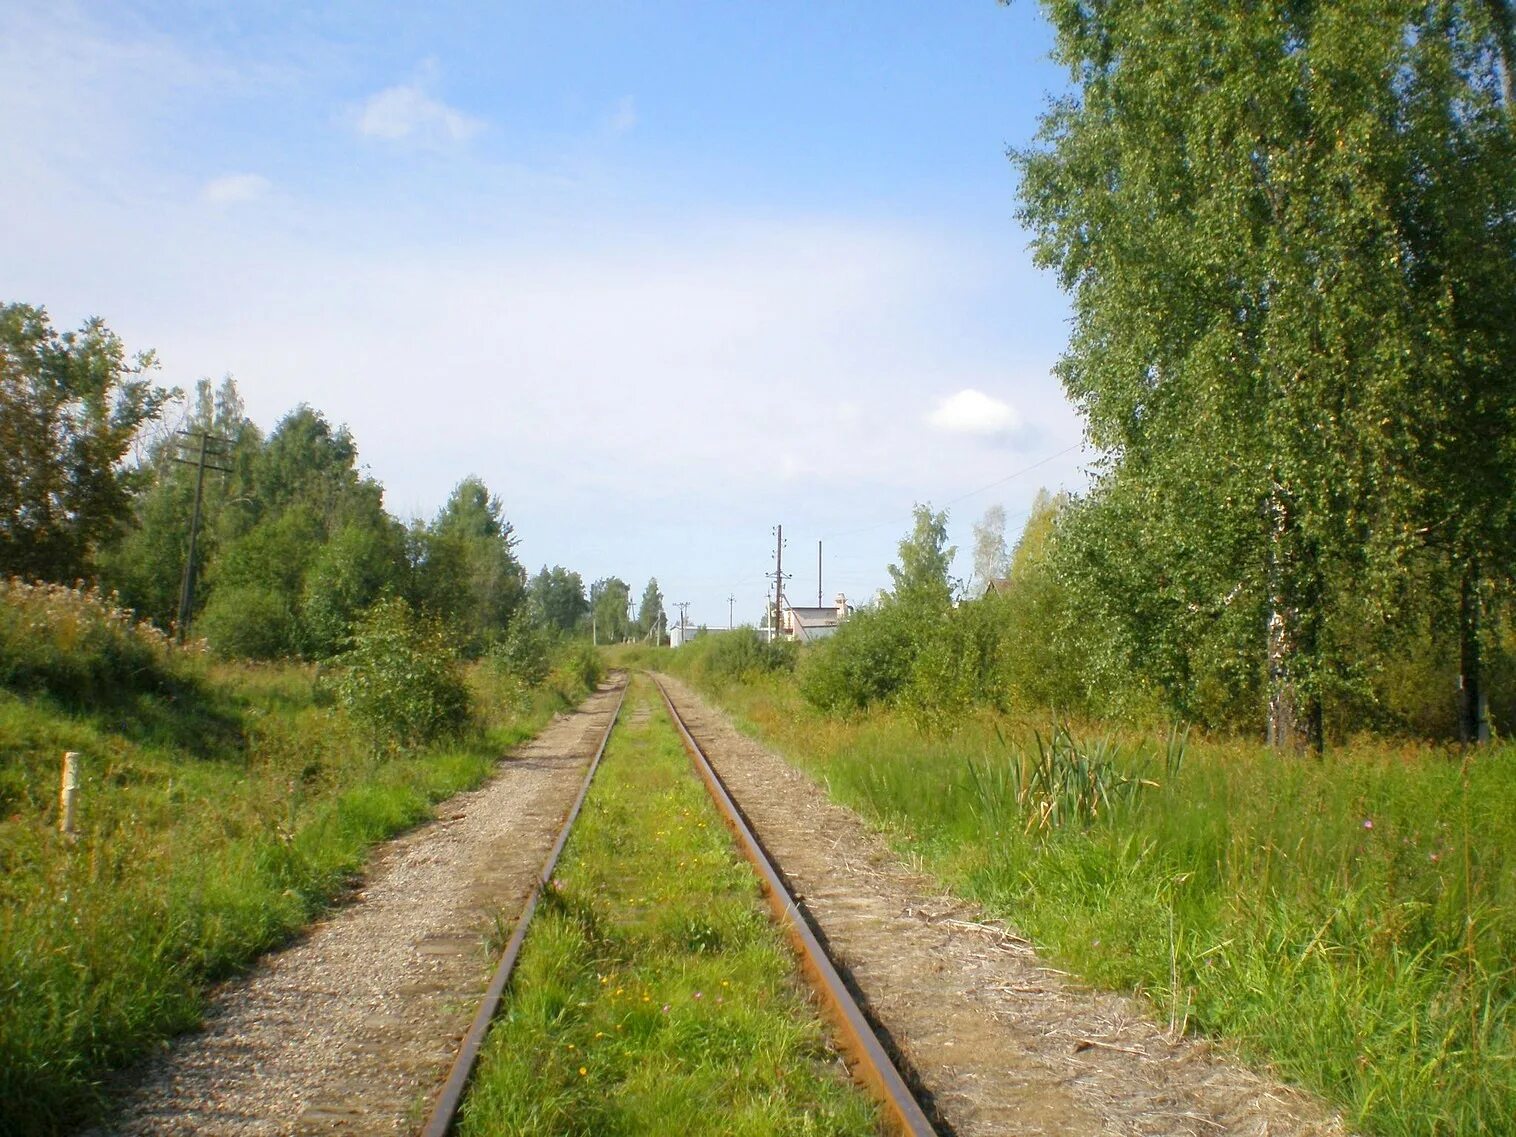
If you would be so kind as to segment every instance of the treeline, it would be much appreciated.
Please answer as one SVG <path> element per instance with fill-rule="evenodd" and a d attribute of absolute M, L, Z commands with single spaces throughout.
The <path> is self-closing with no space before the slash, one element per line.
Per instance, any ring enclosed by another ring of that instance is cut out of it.
<path fill-rule="evenodd" d="M 1192 0 L 1044 4 L 1076 91 L 1045 114 L 1037 144 L 1019 154 L 1021 211 L 1038 257 L 1071 296 L 1075 320 L 1058 372 L 1100 455 L 1091 489 L 1073 500 L 1041 500 L 1004 584 L 987 601 L 951 609 L 941 587 L 896 596 L 826 645 L 808 671 L 812 699 L 830 706 L 903 698 L 924 709 L 1008 701 L 1094 715 L 1170 717 L 1263 734 L 1282 749 L 1320 748 L 1326 738 L 1369 728 L 1478 741 L 1516 715 L 1510 610 L 1516 550 L 1516 18 L 1509 4 L 1369 0 L 1217 6 Z M 924 510 L 910 545 L 941 550 L 941 517 Z"/>
<path fill-rule="evenodd" d="M 1073 301 L 1073 334 L 1058 370 L 1101 455 L 1092 489 L 1071 502 L 1044 501 L 1023 540 L 1005 595 L 968 607 L 885 605 L 823 651 L 811 688 L 824 701 L 911 690 L 922 705 L 1014 695 L 1083 713 L 1169 715 L 1214 726 L 1258 730 L 1283 749 L 1320 748 L 1327 737 L 1372 728 L 1484 740 L 1495 722 L 1513 722 L 1510 610 L 1516 549 L 1516 17 L 1508 3 L 1414 3 L 1371 0 L 1219 6 L 1186 0 L 1045 4 L 1076 91 L 1045 114 L 1038 144 L 1019 155 L 1022 211 L 1040 264 L 1054 270 Z M 869 626 L 877 629 L 852 681 L 832 674 Z"/>
<path fill-rule="evenodd" d="M 464 477 L 433 519 L 402 521 L 384 510 L 382 485 L 362 470 L 352 435 L 309 406 L 299 405 L 266 434 L 248 417 L 234 381 L 199 382 L 175 431 L 165 425 L 181 394 L 153 384 L 153 355 L 132 356 L 101 320 L 88 321 L 78 332 L 58 332 L 41 308 L 13 303 L 0 308 L 0 573 L 27 581 L 83 582 L 117 593 L 122 604 L 165 630 L 191 630 L 222 655 L 254 659 L 328 659 L 348 651 L 360 618 L 383 602 L 396 602 L 440 627 L 454 650 L 468 659 L 496 652 L 527 671 L 545 667 L 545 649 L 555 639 L 597 636 L 603 643 L 646 636 L 665 622 L 657 580 L 649 581 L 634 617 L 629 584 L 613 576 L 586 586 L 578 573 L 557 565 L 528 576 L 516 553 L 517 537 L 500 500 L 479 477 Z M 203 440 L 208 461 L 196 530 L 192 602 L 178 627 Z"/>
<path fill-rule="evenodd" d="M 1259 724 L 1276 746 L 1320 748 L 1326 734 L 1375 725 L 1487 738 L 1491 692 L 1509 693 L 1504 626 L 1516 556 L 1516 21 L 1509 3 L 1355 0 L 1239 6 L 1127 1 L 1045 6 L 1078 92 L 1045 115 L 1039 145 L 1020 155 L 1022 208 L 1040 264 L 1055 270 L 1073 302 L 1074 326 L 1060 375 L 1103 455 L 1095 484 L 1054 525 L 1050 574 L 1065 593 L 1055 635 L 1079 661 L 1086 698 L 1146 702 L 1197 721 Z"/>

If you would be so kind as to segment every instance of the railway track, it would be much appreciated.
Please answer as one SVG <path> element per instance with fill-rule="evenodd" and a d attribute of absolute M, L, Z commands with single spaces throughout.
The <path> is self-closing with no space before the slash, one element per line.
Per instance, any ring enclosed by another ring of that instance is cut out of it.
<path fill-rule="evenodd" d="M 793 944 L 803 972 L 815 990 L 854 1078 L 878 1099 L 891 1132 L 909 1137 L 931 1137 L 935 1130 L 804 917 L 770 857 L 736 805 L 719 775 L 689 730 L 662 682 L 653 677 L 664 705 L 702 781 L 744 856 L 755 868 L 771 910 Z M 619 718 L 629 684 L 625 684 L 576 798 L 534 884 L 480 1006 L 421 1132 L 422 1137 L 447 1137 L 452 1131 L 482 1046 L 507 989 L 539 899 L 550 881 Z"/>

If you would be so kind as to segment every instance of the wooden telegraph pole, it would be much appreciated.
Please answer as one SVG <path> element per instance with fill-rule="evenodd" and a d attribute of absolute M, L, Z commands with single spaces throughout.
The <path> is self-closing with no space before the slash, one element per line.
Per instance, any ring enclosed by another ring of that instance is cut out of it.
<path fill-rule="evenodd" d="M 186 561 L 181 583 L 177 624 L 177 639 L 182 644 L 187 637 L 192 617 L 198 531 L 201 521 L 205 473 L 208 468 L 223 473 L 231 473 L 231 466 L 220 464 L 230 460 L 227 451 L 214 449 L 211 445 L 230 447 L 232 440 L 212 435 L 207 431 L 192 432 L 180 431 L 178 433 L 192 440 L 198 438 L 198 453 L 193 459 L 178 455 L 173 458 L 176 463 L 196 466 L 196 479 Z"/>

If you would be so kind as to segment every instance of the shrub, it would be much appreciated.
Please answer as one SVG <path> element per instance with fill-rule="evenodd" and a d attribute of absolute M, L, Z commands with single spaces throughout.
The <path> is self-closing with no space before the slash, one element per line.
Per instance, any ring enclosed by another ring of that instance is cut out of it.
<path fill-rule="evenodd" d="M 98 590 L 0 579 L 0 686 L 24 692 L 45 692 L 70 702 L 95 703 L 145 690 L 167 691 L 185 678 L 182 656 L 159 629 L 136 618 Z"/>
<path fill-rule="evenodd" d="M 254 584 L 222 585 L 212 595 L 196 624 L 196 631 L 205 637 L 215 651 L 225 657 L 264 660 L 286 657 L 294 654 L 295 622 L 289 603 L 282 594 L 270 588 Z"/>
<path fill-rule="evenodd" d="M 346 667 L 337 684 L 338 697 L 354 717 L 373 731 L 377 738 L 412 745 L 460 730 L 470 718 L 470 696 L 456 655 L 437 621 L 416 616 L 404 601 L 388 598 L 365 612 L 354 632 L 351 649 L 341 658 Z"/>
<path fill-rule="evenodd" d="M 513 677 L 530 686 L 538 686 L 547 678 L 552 666 L 552 647 L 549 635 L 543 627 L 519 618 L 513 621 L 506 636 L 491 649 L 490 655 L 495 664 Z"/>
<path fill-rule="evenodd" d="M 919 724 L 940 725 L 976 706 L 988 706 L 1002 711 L 1007 709 L 1007 686 L 1005 680 L 1005 660 L 1010 650 L 1011 629 L 1006 606 L 994 595 L 964 603 L 928 625 L 929 634 L 914 660 L 905 700 Z"/>
<path fill-rule="evenodd" d="M 910 681 L 917 654 L 925 634 L 918 617 L 902 605 L 891 605 L 858 611 L 848 618 L 834 635 L 823 641 L 808 655 L 799 673 L 800 691 L 807 701 L 820 710 L 831 712 L 857 710 L 896 699 Z"/>
<path fill-rule="evenodd" d="M 678 650 L 694 655 L 692 666 L 706 680 L 718 683 L 735 682 L 759 674 L 794 672 L 798 661 L 798 645 L 788 641 L 764 642 L 756 630 L 750 627 L 742 627 L 734 630 L 712 633 L 699 637 Z"/>
<path fill-rule="evenodd" d="M 559 685 L 566 693 L 580 688 L 591 690 L 597 687 L 604 674 L 604 666 L 600 656 L 593 646 L 581 640 L 567 645 L 556 668 L 565 675 L 568 681 Z"/>

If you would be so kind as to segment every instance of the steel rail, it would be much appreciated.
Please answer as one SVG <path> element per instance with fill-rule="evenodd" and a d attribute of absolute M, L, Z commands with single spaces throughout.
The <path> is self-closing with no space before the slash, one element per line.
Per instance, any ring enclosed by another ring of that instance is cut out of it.
<path fill-rule="evenodd" d="M 471 1025 L 462 1042 L 447 1079 L 437 1096 L 421 1137 L 446 1137 L 451 1131 L 482 1046 L 520 954 L 529 925 L 543 890 L 551 880 L 558 860 L 587 795 L 620 714 L 629 684 L 629 676 L 623 676 L 619 697 L 576 797 L 524 905 L 513 932 Z"/>
<path fill-rule="evenodd" d="M 758 872 L 769 905 L 794 944 L 804 970 L 822 997 L 823 1007 L 836 1030 L 853 1075 L 878 1097 L 894 1130 L 910 1137 L 935 1137 L 937 1133 L 893 1062 L 791 895 L 780 874 L 676 708 L 660 677 L 653 675 L 654 682 L 696 768 L 744 854 Z"/>

